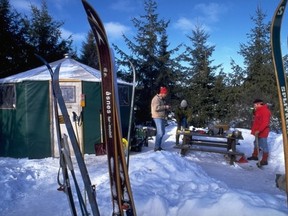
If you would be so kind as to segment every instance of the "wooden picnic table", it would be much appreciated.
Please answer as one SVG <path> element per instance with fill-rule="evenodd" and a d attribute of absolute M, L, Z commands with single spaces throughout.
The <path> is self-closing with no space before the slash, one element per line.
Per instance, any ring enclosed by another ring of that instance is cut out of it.
<path fill-rule="evenodd" d="M 175 148 L 180 149 L 180 154 L 184 157 L 189 150 L 196 151 L 202 151 L 207 152 L 218 153 L 226 155 L 230 158 L 230 164 L 234 164 L 237 155 L 244 156 L 244 153 L 237 151 L 236 147 L 238 143 L 238 140 L 244 140 L 241 132 L 237 130 L 234 131 L 230 134 L 213 135 L 209 134 L 190 131 L 185 130 L 185 131 L 178 130 L 176 133 L 183 136 L 183 141 L 181 145 L 176 145 Z"/>

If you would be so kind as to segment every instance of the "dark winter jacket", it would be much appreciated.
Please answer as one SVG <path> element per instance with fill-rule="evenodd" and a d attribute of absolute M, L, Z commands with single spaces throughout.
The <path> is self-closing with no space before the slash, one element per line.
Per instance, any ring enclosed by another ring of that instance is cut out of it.
<path fill-rule="evenodd" d="M 251 130 L 251 134 L 255 135 L 255 131 L 259 131 L 258 137 L 263 138 L 267 138 L 269 134 L 269 128 L 271 113 L 267 105 L 263 105 L 263 106 L 257 108 L 254 113 L 254 117 Z"/>
<path fill-rule="evenodd" d="M 188 122 L 190 119 L 190 117 L 188 120 L 188 110 L 186 106 L 186 108 L 182 108 L 179 106 L 175 111 L 175 117 L 178 125 L 180 125 L 182 120 L 185 118 Z"/>

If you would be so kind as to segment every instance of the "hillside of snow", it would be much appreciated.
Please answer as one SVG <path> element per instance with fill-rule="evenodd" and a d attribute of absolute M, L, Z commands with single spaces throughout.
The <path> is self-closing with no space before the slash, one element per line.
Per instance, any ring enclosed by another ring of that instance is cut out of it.
<path fill-rule="evenodd" d="M 142 152 L 131 152 L 129 169 L 131 185 L 138 216 L 245 216 L 249 215 L 274 216 L 287 216 L 288 212 L 286 196 L 285 192 L 278 189 L 275 184 L 275 174 L 284 174 L 284 163 L 282 134 L 270 133 L 268 141 L 270 148 L 269 165 L 259 169 L 254 161 L 247 163 L 230 165 L 226 157 L 221 154 L 203 152 L 189 151 L 185 157 L 180 156 L 178 149 L 173 148 L 175 142 L 176 124 L 171 124 L 166 128 L 165 143 L 161 146 L 166 150 L 154 152 L 154 137 L 149 141 L 149 147 L 143 147 Z M 64 193 L 58 191 L 57 176 L 59 165 L 59 158 L 49 158 L 34 160 L 6 158 L 1 157 L 0 162 L 0 182 L 1 186 L 0 195 L 0 215 L 7 216 L 52 216 L 66 216 L 71 215 L 67 199 Z M 101 216 L 108 216 L 112 215 L 110 188 L 106 156 L 84 155 L 92 183 L 96 185 L 97 200 Z M 247 129 L 240 129 L 245 140 L 239 140 L 238 151 L 244 152 L 246 156 L 250 156 L 253 146 L 254 138 Z M 74 165 L 79 184 L 83 187 L 78 168 L 74 159 Z M 75 203 L 80 215 L 79 205 Z"/>

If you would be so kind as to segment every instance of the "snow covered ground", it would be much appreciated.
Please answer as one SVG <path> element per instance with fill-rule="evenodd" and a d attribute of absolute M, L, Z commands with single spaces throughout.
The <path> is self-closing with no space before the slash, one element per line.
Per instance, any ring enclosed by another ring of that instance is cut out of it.
<path fill-rule="evenodd" d="M 132 189 L 138 216 L 247 216 L 251 215 L 272 216 L 288 216 L 288 210 L 285 192 L 278 189 L 275 184 L 275 173 L 284 173 L 284 160 L 281 134 L 270 133 L 268 142 L 271 148 L 269 164 L 262 169 L 256 168 L 256 162 L 250 162 L 246 164 L 229 165 L 229 161 L 221 154 L 189 151 L 186 157 L 180 157 L 179 150 L 174 149 L 176 127 L 173 123 L 166 128 L 167 132 L 163 146 L 165 151 L 153 152 L 154 140 L 149 140 L 149 146 L 143 148 L 141 153 L 131 153 L 129 170 Z M 38 160 L 0 158 L 0 216 L 62 216 L 71 215 L 65 193 L 57 191 L 57 175 L 59 164 L 59 158 L 49 158 Z M 101 216 L 111 215 L 111 206 L 110 189 L 108 177 L 106 156 L 84 155 L 92 183 L 96 185 L 97 199 Z M 244 152 L 246 156 L 250 155 L 252 150 L 254 137 L 250 135 L 250 130 L 240 129 L 245 140 L 240 140 L 236 150 Z M 75 164 L 76 175 L 80 176 L 79 172 Z M 78 179 L 82 186 L 82 181 Z"/>

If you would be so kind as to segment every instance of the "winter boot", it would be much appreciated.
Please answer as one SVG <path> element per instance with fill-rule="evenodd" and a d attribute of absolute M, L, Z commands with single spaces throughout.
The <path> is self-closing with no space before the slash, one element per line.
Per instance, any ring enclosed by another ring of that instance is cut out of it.
<path fill-rule="evenodd" d="M 268 152 L 263 152 L 262 160 L 260 161 L 260 165 L 263 166 L 264 165 L 268 165 Z"/>
<path fill-rule="evenodd" d="M 251 157 L 248 157 L 247 160 L 258 160 L 258 152 L 257 148 L 254 148 L 254 150 Z"/>
<path fill-rule="evenodd" d="M 179 145 L 179 141 L 180 135 L 178 133 L 176 136 L 176 145 Z"/>

